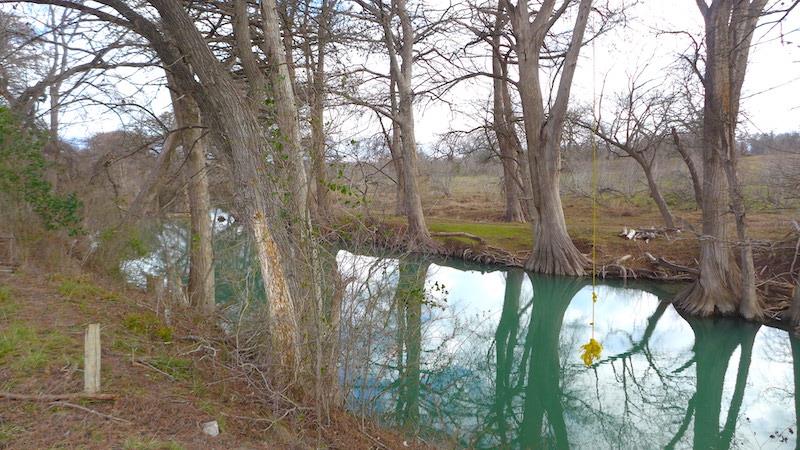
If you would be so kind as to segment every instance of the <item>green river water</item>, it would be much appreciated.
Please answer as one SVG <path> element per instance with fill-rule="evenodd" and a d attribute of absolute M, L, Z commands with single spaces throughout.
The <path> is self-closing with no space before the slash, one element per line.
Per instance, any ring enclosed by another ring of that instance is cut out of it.
<path fill-rule="evenodd" d="M 800 344 L 782 330 L 731 319 L 702 319 L 682 316 L 667 302 L 681 286 L 652 283 L 600 283 L 593 318 L 591 280 L 533 275 L 526 272 L 435 261 L 382 259 L 341 252 L 337 255 L 340 270 L 355 277 L 343 317 L 343 339 L 351 343 L 355 361 L 341 371 L 351 409 L 368 414 L 427 439 L 446 440 L 468 448 L 699 448 L 792 448 L 798 444 L 796 432 L 798 399 L 794 388 L 800 374 Z M 593 336 L 603 346 L 601 356 L 587 367 L 581 358 L 582 346 Z"/>
<path fill-rule="evenodd" d="M 598 299 L 593 312 L 591 280 L 533 275 L 520 271 L 437 260 L 381 258 L 339 251 L 335 255 L 336 266 L 348 285 L 341 310 L 339 375 L 348 409 L 404 431 L 411 438 L 469 448 L 577 448 L 581 449 L 716 448 L 792 448 L 798 445 L 796 427 L 800 400 L 794 387 L 800 378 L 800 344 L 785 331 L 732 319 L 702 319 L 682 316 L 667 302 L 682 286 L 658 283 L 601 282 L 597 289 Z M 230 310 L 240 296 L 264 297 L 250 247 L 242 239 L 234 238 L 217 252 L 217 299 Z M 123 268 L 134 283 L 144 283 L 144 273 L 159 274 L 165 257 L 180 265 L 185 259 L 185 238 L 174 229 L 162 241 L 161 249 L 148 257 L 126 263 Z M 602 353 L 588 367 L 581 358 L 582 347 L 593 336 L 602 346 Z"/>

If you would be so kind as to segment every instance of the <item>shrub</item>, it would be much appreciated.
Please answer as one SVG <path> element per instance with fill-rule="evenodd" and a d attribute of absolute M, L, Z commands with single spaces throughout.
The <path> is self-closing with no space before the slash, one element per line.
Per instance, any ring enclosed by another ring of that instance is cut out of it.
<path fill-rule="evenodd" d="M 75 194 L 60 195 L 54 192 L 50 183 L 46 180 L 45 173 L 46 164 L 42 151 L 44 139 L 42 134 L 34 130 L 26 130 L 7 108 L 0 107 L 0 191 L 8 195 L 13 199 L 27 204 L 39 216 L 47 230 L 65 229 L 72 235 L 79 234 L 81 218 L 79 213 L 82 205 Z"/>

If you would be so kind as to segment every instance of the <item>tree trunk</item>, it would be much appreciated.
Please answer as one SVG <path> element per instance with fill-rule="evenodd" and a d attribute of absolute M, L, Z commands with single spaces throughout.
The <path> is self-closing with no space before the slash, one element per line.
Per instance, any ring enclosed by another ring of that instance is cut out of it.
<path fill-rule="evenodd" d="M 173 100 L 177 125 L 181 130 L 182 145 L 187 158 L 187 190 L 190 212 L 189 269 L 188 294 L 189 304 L 207 313 L 215 310 L 215 281 L 213 261 L 212 227 L 206 158 L 207 152 L 205 130 L 201 128 L 200 111 L 191 96 L 182 95 L 177 101 Z"/>
<path fill-rule="evenodd" d="M 262 133 L 262 127 L 247 99 L 242 98 L 240 91 L 230 76 L 218 62 L 181 4 L 174 0 L 150 0 L 161 16 L 165 29 L 182 53 L 191 60 L 194 73 L 188 71 L 151 29 L 145 28 L 145 36 L 154 41 L 160 53 L 167 57 L 165 64 L 173 69 L 176 80 L 184 92 L 192 92 L 202 111 L 204 120 L 214 131 L 222 154 L 230 162 L 235 184 L 239 189 L 235 198 L 244 223 L 252 231 L 270 309 L 269 328 L 273 351 L 278 356 L 279 373 L 289 377 L 300 368 L 299 333 L 293 298 L 303 298 L 308 291 L 302 287 L 311 275 L 305 271 L 293 248 L 302 243 L 291 239 L 291 234 L 281 214 L 281 209 L 287 212 L 292 220 L 305 215 L 303 210 L 292 210 L 305 203 L 292 202 L 288 205 L 281 205 L 274 180 L 264 174 L 274 173 L 274 168 L 268 166 L 267 159 L 272 153 Z M 294 283 L 289 283 L 288 274 L 293 276 Z M 278 29 L 273 22 L 269 29 Z M 265 14 L 266 19 L 275 15 Z"/>
<path fill-rule="evenodd" d="M 703 195 L 702 208 L 703 218 L 702 229 L 703 237 L 700 241 L 700 276 L 696 282 L 677 297 L 676 304 L 690 313 L 705 316 L 718 312 L 724 314 L 734 313 L 738 309 L 741 274 L 733 261 L 727 243 L 727 226 L 724 216 L 727 212 L 725 205 L 726 181 L 719 155 L 715 150 L 707 148 L 704 150 L 703 169 Z M 716 121 L 711 121 L 708 116 L 704 121 L 704 147 L 719 146 L 719 128 Z M 709 96 L 705 101 L 708 105 Z"/>
<path fill-rule="evenodd" d="M 392 124 L 391 141 L 388 143 L 396 176 L 396 186 L 395 213 L 399 216 L 406 216 L 405 186 L 406 176 L 403 167 L 402 161 L 401 138 L 401 132 L 398 120 L 392 120 Z M 399 117 L 397 101 L 396 84 L 393 73 L 390 76 L 390 86 L 391 112 L 393 117 Z"/>
<path fill-rule="evenodd" d="M 325 97 L 325 68 L 326 48 L 328 41 L 328 28 L 330 24 L 330 5 L 328 0 L 323 0 L 320 8 L 320 12 L 317 18 L 316 55 L 313 54 L 311 46 L 311 36 L 305 35 L 305 48 L 308 77 L 311 82 L 309 97 L 310 101 L 310 113 L 311 141 L 310 152 L 313 177 L 314 181 L 313 185 L 314 197 L 309 206 L 317 220 L 321 222 L 326 222 L 330 219 L 329 192 L 326 172 L 325 153 L 324 109 Z"/>
<path fill-rule="evenodd" d="M 739 263 L 741 271 L 741 298 L 738 311 L 741 316 L 749 320 L 760 319 L 763 315 L 763 309 L 759 303 L 756 289 L 754 261 L 751 242 L 748 236 L 745 218 L 745 208 L 743 196 L 738 180 L 736 165 L 736 157 L 735 150 L 729 146 L 730 156 L 726 158 L 724 166 L 728 182 L 729 194 L 735 219 L 740 257 Z"/>
<path fill-rule="evenodd" d="M 702 315 L 739 313 L 749 317 L 756 317 L 762 314 L 756 298 L 752 254 L 747 238 L 744 219 L 744 207 L 735 173 L 735 133 L 742 85 L 746 71 L 750 44 L 755 27 L 767 0 L 739 1 L 715 0 L 709 5 L 703 2 L 698 3 L 705 22 L 706 44 L 706 67 L 703 79 L 705 94 L 703 121 L 703 187 L 702 191 L 703 237 L 700 241 L 700 279 L 676 298 L 676 305 L 691 313 Z M 736 266 L 727 243 L 728 235 L 724 215 L 728 212 L 727 201 L 732 202 L 737 222 L 737 230 L 742 247 L 740 256 L 741 268 Z"/>
<path fill-rule="evenodd" d="M 508 121 L 511 116 L 511 112 L 506 110 L 506 103 L 503 98 L 507 88 L 505 80 L 505 73 L 500 53 L 500 44 L 501 30 L 506 22 L 503 3 L 499 1 L 492 40 L 493 107 L 493 125 L 498 144 L 503 170 L 503 181 L 505 200 L 505 209 L 504 220 L 508 222 L 525 222 L 525 216 L 523 212 L 520 185 L 518 178 L 520 172 L 515 145 L 513 125 Z"/>
<path fill-rule="evenodd" d="M 800 325 L 800 277 L 796 283 L 793 292 L 792 300 L 788 314 L 790 324 L 792 328 L 792 333 L 797 333 L 797 329 Z"/>
<path fill-rule="evenodd" d="M 61 83 L 57 83 L 49 87 L 50 107 L 49 115 L 50 119 L 49 127 L 50 131 L 50 139 L 54 144 L 54 149 L 56 157 L 59 155 L 59 123 L 60 101 L 60 89 Z"/>
<path fill-rule="evenodd" d="M 674 219 L 664 198 L 661 193 L 654 175 L 653 170 L 652 163 L 648 163 L 641 155 L 634 158 L 643 170 L 648 183 L 650 195 L 656 204 L 667 228 L 675 228 Z"/>
<path fill-rule="evenodd" d="M 415 36 L 413 25 L 406 9 L 406 0 L 396 0 L 396 8 L 402 31 L 402 44 L 400 54 L 400 58 L 402 62 L 398 61 L 391 37 L 387 40 L 391 45 L 389 49 L 391 70 L 395 77 L 398 96 L 398 115 L 395 119 L 398 123 L 400 131 L 401 162 L 403 174 L 405 178 L 403 185 L 404 191 L 405 211 L 409 226 L 408 235 L 409 243 L 412 249 L 425 249 L 435 247 L 425 221 L 417 179 L 417 166 L 415 128 L 413 107 L 412 72 L 414 62 L 413 47 Z"/>
<path fill-rule="evenodd" d="M 261 4 L 262 24 L 264 38 L 263 43 L 264 50 L 271 63 L 269 74 L 271 89 L 277 114 L 277 122 L 280 134 L 272 144 L 279 156 L 285 158 L 287 165 L 286 169 L 290 175 L 288 181 L 288 187 L 296 204 L 296 209 L 307 211 L 307 180 L 301 147 L 301 143 L 299 131 L 299 120 L 292 83 L 293 77 L 290 71 L 291 64 L 282 44 L 279 25 L 279 20 L 276 9 L 275 0 L 262 0 Z M 297 220 L 306 220 L 304 217 Z"/>
<path fill-rule="evenodd" d="M 325 150 L 324 111 L 324 93 L 323 60 L 319 60 L 314 73 L 314 78 L 310 117 L 311 127 L 311 155 L 315 200 L 311 205 L 317 219 L 323 223 L 330 219 L 329 191 L 326 173 Z M 318 58 L 324 58 L 324 51 L 320 49 Z"/>
<path fill-rule="evenodd" d="M 696 202 L 698 207 L 701 207 L 703 194 L 702 193 L 702 185 L 695 165 L 691 156 L 681 141 L 676 129 L 673 127 L 671 130 L 673 141 L 678 151 L 687 167 L 690 174 Z"/>
<path fill-rule="evenodd" d="M 545 118 L 544 100 L 542 96 L 539 69 L 539 55 L 549 28 L 548 24 L 555 2 L 547 0 L 542 5 L 531 23 L 527 2 L 521 0 L 515 8 L 512 23 L 516 36 L 520 78 L 519 86 L 522 102 L 535 216 L 533 227 L 534 243 L 531 255 L 525 265 L 526 269 L 550 274 L 583 275 L 585 266 L 588 262 L 575 246 L 567 231 L 559 190 L 560 168 L 560 140 L 567 108 L 571 86 L 583 37 L 591 6 L 591 0 L 581 0 L 573 31 L 571 42 L 564 61 L 555 101 L 550 109 L 549 117 Z"/>

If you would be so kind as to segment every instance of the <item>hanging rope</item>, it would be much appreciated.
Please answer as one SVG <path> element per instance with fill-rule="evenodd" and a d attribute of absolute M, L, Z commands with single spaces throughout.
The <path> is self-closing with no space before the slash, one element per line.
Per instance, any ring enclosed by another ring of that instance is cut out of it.
<path fill-rule="evenodd" d="M 597 255 L 598 201 L 597 201 L 599 177 L 597 150 L 597 144 L 595 136 L 595 132 L 599 127 L 599 122 L 597 110 L 596 77 L 596 51 L 595 40 L 592 40 L 592 96 L 593 130 L 590 134 L 591 156 L 591 187 L 592 209 L 592 288 L 591 301 L 592 315 L 590 324 L 591 328 L 591 337 L 588 343 L 581 346 L 583 351 L 581 357 L 584 363 L 587 367 L 591 366 L 595 360 L 599 359 L 602 351 L 602 346 L 595 338 L 595 306 L 598 299 L 597 276 L 597 266 L 596 268 Z"/>

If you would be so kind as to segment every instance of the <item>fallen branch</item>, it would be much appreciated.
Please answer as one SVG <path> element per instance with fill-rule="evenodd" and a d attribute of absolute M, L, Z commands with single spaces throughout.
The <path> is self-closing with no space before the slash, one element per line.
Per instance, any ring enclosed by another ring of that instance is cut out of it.
<path fill-rule="evenodd" d="M 668 261 L 662 257 L 656 257 L 649 253 L 650 252 L 645 252 L 645 255 L 651 263 L 660 266 L 673 270 L 681 272 L 689 273 L 697 276 L 700 273 L 698 269 L 693 268 L 676 264 Z"/>
<path fill-rule="evenodd" d="M 125 419 L 120 418 L 97 411 L 83 406 L 63 401 L 56 401 L 51 403 L 51 407 L 56 406 L 73 408 L 87 412 L 108 420 L 117 421 L 123 423 L 131 424 L 132 422 Z"/>
<path fill-rule="evenodd" d="M 478 241 L 481 244 L 485 244 L 485 240 L 481 237 L 470 233 L 462 232 L 433 232 L 429 234 L 433 237 L 459 237 L 466 238 Z"/>
<path fill-rule="evenodd" d="M 154 366 L 145 360 L 139 359 L 137 359 L 132 361 L 135 365 L 139 365 L 148 368 L 157 372 L 169 378 L 173 381 L 177 381 L 175 377 L 166 372 L 165 372 Z"/>
<path fill-rule="evenodd" d="M 0 392 L 0 398 L 4 398 L 9 400 L 32 401 L 44 401 L 51 402 L 63 400 L 115 400 L 116 396 L 112 394 L 96 394 L 78 393 L 56 394 L 19 394 L 7 392 Z"/>

